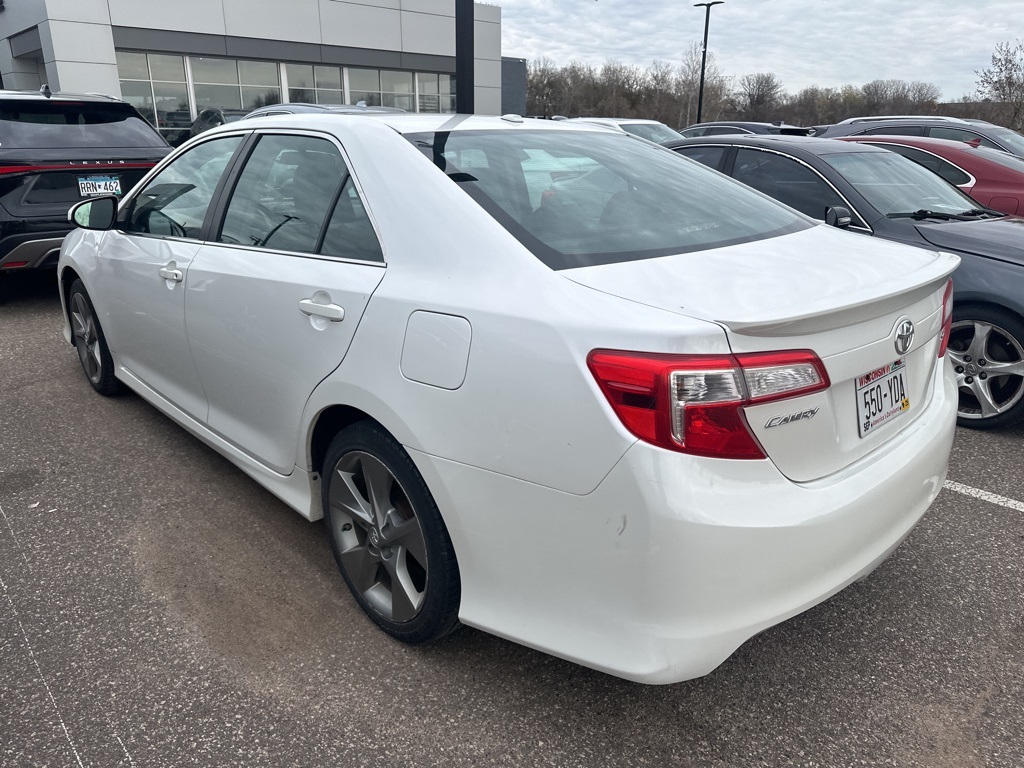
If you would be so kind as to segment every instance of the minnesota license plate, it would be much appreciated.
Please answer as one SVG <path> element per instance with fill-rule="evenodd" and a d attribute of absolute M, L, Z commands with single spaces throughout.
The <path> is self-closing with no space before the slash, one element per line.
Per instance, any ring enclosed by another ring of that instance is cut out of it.
<path fill-rule="evenodd" d="M 906 358 L 899 358 L 893 362 L 858 377 L 856 381 L 856 394 L 859 434 L 862 438 L 882 425 L 906 412 L 910 407 L 910 401 L 907 394 L 906 369 Z"/>
<path fill-rule="evenodd" d="M 119 177 L 113 176 L 91 176 L 87 177 L 78 177 L 78 181 L 80 196 L 85 197 L 101 195 L 121 195 L 121 187 Z"/>

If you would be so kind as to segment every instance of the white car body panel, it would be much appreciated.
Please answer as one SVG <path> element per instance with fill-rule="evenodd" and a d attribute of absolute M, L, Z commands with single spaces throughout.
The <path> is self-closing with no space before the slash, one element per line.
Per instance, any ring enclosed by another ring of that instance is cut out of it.
<path fill-rule="evenodd" d="M 343 360 L 370 297 L 385 274 L 385 267 L 210 243 L 198 252 L 187 276 L 188 332 L 195 361 L 209 405 L 208 427 L 237 446 L 245 446 L 255 459 L 281 473 L 288 473 L 297 461 L 293 446 L 301 430 L 300 417 L 310 392 Z M 306 316 L 299 308 L 300 302 L 313 300 L 319 305 L 343 307 L 344 317 L 336 321 L 318 315 Z"/>
<path fill-rule="evenodd" d="M 202 394 L 167 392 L 136 375 L 118 347 L 129 334 L 104 287 L 98 248 L 118 233 L 73 232 L 64 243 L 58 271 L 83 279 L 108 335 L 118 378 L 312 521 L 322 515 L 315 437 L 320 416 L 341 408 L 374 418 L 406 449 L 433 494 L 452 540 L 463 585 L 459 618 L 468 624 L 626 679 L 664 684 L 708 673 L 753 634 L 819 602 L 873 569 L 907 535 L 941 488 L 952 439 L 957 396 L 952 368 L 937 355 L 942 289 L 958 259 L 812 227 L 790 235 L 701 252 L 563 271 L 552 271 L 399 133 L 473 127 L 518 130 L 510 121 L 418 115 L 360 117 L 295 115 L 263 118 L 251 130 L 328 132 L 341 144 L 386 256 L 386 267 L 206 243 L 192 255 L 184 283 L 168 293 L 184 295 L 185 331 L 170 346 L 188 344 Z M 770 458 L 744 461 L 687 455 L 638 440 L 620 421 L 587 366 L 587 355 L 598 348 L 661 353 L 718 355 L 785 349 L 815 349 L 833 382 L 829 391 L 747 408 L 747 418 Z M 851 415 L 852 379 L 891 357 L 894 319 L 911 316 L 918 334 L 908 356 L 914 409 L 863 440 Z M 315 323 L 297 304 L 317 290 L 345 310 L 344 321 Z M 773 430 L 757 427 L 768 418 L 814 403 L 823 414 Z M 525 121 L 523 130 L 608 132 L 579 125 Z M 173 306 L 139 307 L 146 327 Z M 146 332 L 158 347 L 167 342 L 159 332 Z"/>

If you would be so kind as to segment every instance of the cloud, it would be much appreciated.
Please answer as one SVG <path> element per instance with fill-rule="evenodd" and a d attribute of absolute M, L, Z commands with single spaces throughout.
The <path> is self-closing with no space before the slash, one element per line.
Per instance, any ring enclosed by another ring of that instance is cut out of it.
<path fill-rule="evenodd" d="M 976 89 L 976 71 L 989 66 L 996 44 L 1024 37 L 1024 2 L 1003 0 L 930 0 L 914 3 L 873 0 L 842 3 L 801 0 L 729 0 L 711 9 L 709 47 L 724 74 L 736 77 L 757 72 L 774 72 L 791 93 L 810 85 L 833 87 L 863 84 L 880 78 L 930 82 L 938 86 L 946 99 L 954 100 Z M 535 59 L 546 57 L 559 66 L 575 61 L 599 65 L 610 59 L 646 67 L 656 60 L 678 64 L 685 49 L 703 36 L 704 10 L 678 0 L 498 0 L 502 8 L 503 55 Z"/>

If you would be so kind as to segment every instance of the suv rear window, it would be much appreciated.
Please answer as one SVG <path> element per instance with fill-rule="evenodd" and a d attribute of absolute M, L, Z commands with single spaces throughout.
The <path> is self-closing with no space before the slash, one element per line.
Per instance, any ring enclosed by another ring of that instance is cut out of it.
<path fill-rule="evenodd" d="M 123 103 L 27 100 L 0 100 L 0 145 L 4 148 L 48 148 L 93 147 L 117 148 L 132 147 L 166 147 L 166 143 L 130 104 Z"/>
<path fill-rule="evenodd" d="M 590 132 L 509 130 L 505 131 L 459 131 L 405 136 L 525 246 L 552 269 L 565 269 L 679 254 L 769 238 L 814 226 L 806 218 L 738 183 L 636 137 L 608 131 Z"/>

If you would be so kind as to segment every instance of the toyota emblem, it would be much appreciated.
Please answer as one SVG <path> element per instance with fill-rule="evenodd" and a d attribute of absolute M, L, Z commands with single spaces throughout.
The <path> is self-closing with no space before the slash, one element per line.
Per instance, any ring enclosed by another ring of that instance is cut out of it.
<path fill-rule="evenodd" d="M 913 342 L 915 330 L 913 322 L 909 318 L 905 318 L 898 322 L 895 331 L 895 339 L 894 344 L 896 353 L 901 356 L 907 353 L 911 347 Z"/>

